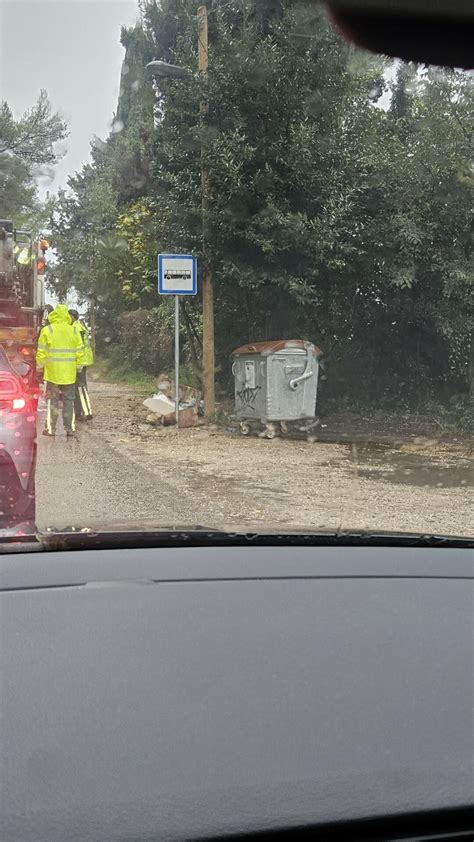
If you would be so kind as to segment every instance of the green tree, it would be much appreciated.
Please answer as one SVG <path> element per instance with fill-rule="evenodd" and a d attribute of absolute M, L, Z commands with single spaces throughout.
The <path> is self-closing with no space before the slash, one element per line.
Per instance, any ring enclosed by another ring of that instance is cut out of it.
<path fill-rule="evenodd" d="M 70 193 L 61 197 L 57 219 L 60 247 L 59 278 L 85 292 L 91 288 L 102 301 L 101 316 L 108 332 L 123 312 L 154 307 L 157 320 L 161 309 L 154 292 L 157 251 L 186 251 L 202 255 L 201 165 L 209 170 L 209 206 L 203 229 L 211 250 L 216 289 L 217 357 L 225 360 L 231 348 L 247 340 L 302 336 L 318 341 L 332 363 L 330 386 L 336 394 L 371 400 L 412 401 L 430 393 L 447 396 L 467 388 L 472 324 L 472 158 L 473 88 L 468 74 L 399 64 L 387 111 L 376 105 L 385 88 L 383 61 L 351 49 L 336 36 L 319 10 L 308 2 L 215 2 L 209 5 L 209 77 L 207 83 L 196 74 L 197 4 L 188 0 L 163 0 L 159 3 L 141 2 L 142 22 L 121 35 L 126 49 L 119 102 L 110 138 L 94 147 L 93 163 L 70 181 Z M 189 68 L 187 80 L 163 80 L 153 93 L 143 67 L 155 57 Z M 188 312 L 189 347 L 199 354 L 200 315 L 194 301 Z M 78 255 L 90 255 L 86 271 L 76 270 Z M 202 99 L 209 107 L 200 113 Z"/>
<path fill-rule="evenodd" d="M 474 101 L 472 84 L 467 74 L 439 70 L 398 75 L 394 90 L 399 99 L 401 80 L 408 81 L 409 89 L 405 92 L 403 114 L 398 107 L 389 109 L 384 146 L 386 157 L 382 179 L 373 190 L 374 211 L 369 231 L 374 271 L 371 276 L 373 287 L 371 296 L 361 288 L 356 302 L 355 315 L 359 354 L 363 356 L 376 384 L 384 381 L 383 388 L 398 396 L 422 395 L 430 391 L 439 395 L 468 388 L 469 351 L 473 324 L 472 293 L 472 202 L 471 135 L 474 122 Z"/>
<path fill-rule="evenodd" d="M 295 7 L 286 3 L 269 6 L 265 14 L 248 6 L 245 15 L 240 4 L 211 8 L 209 89 L 204 91 L 198 80 L 163 83 L 155 137 L 155 168 L 156 192 L 170 206 L 169 247 L 197 252 L 201 250 L 200 151 L 204 145 L 204 162 L 210 173 L 210 210 L 207 221 L 207 233 L 212 249 L 217 296 L 217 333 L 221 354 L 243 340 L 306 333 L 328 343 L 336 330 L 343 331 L 360 266 L 360 222 L 355 211 L 372 167 L 370 145 L 383 123 L 383 113 L 374 108 L 370 93 L 380 82 L 381 62 L 355 60 L 348 47 L 335 36 L 321 13 L 307 3 Z M 179 34 L 164 52 L 179 64 L 195 68 L 196 22 L 190 14 L 181 16 Z M 205 120 L 199 123 L 199 98 L 208 97 L 209 109 Z M 163 32 L 155 9 L 146 23 L 156 32 Z M 165 3 L 161 15 L 168 14 Z"/>
<path fill-rule="evenodd" d="M 93 298 L 97 303 L 99 334 L 110 338 L 115 335 L 118 316 L 129 307 L 140 304 L 139 296 L 130 293 L 126 283 L 135 277 L 133 268 L 136 264 L 132 251 L 127 251 L 128 242 L 134 238 L 125 236 L 126 227 L 121 220 L 127 217 L 127 205 L 131 208 L 128 216 L 134 218 L 136 201 L 147 194 L 150 178 L 149 174 L 153 123 L 153 93 L 149 84 L 145 84 L 144 69 L 147 58 L 143 53 L 146 38 L 139 26 L 122 32 L 122 42 L 126 49 L 122 70 L 120 94 L 116 113 L 113 118 L 109 137 L 104 141 L 95 137 L 91 144 L 91 163 L 83 166 L 82 170 L 69 178 L 66 190 L 60 191 L 52 217 L 52 224 L 57 260 L 51 268 L 49 283 L 60 297 L 65 297 L 69 288 L 74 288 L 80 297 L 86 300 Z M 140 289 L 149 283 L 149 279 L 140 284 Z"/>
<path fill-rule="evenodd" d="M 36 180 L 45 167 L 52 167 L 60 157 L 56 144 L 67 136 L 67 126 L 57 113 L 52 112 L 46 91 L 42 90 L 35 106 L 16 120 L 6 100 L 0 103 L 0 203 L 3 216 L 12 219 L 19 225 L 28 220 L 36 221 L 39 215 L 44 218 L 47 214 L 48 207 L 42 207 L 37 196 Z"/>

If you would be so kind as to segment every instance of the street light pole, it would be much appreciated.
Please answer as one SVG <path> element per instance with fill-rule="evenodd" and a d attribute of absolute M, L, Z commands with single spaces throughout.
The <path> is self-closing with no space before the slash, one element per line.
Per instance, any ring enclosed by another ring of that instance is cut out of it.
<path fill-rule="evenodd" d="M 204 144 L 202 141 L 201 152 L 201 190 L 202 212 L 202 252 L 203 256 L 202 265 L 203 339 L 203 382 L 204 412 L 207 419 L 213 416 L 215 411 L 215 347 L 214 324 L 214 292 L 212 270 L 207 234 L 208 224 L 209 192 L 209 173 L 204 161 Z M 205 81 L 207 79 L 208 67 L 208 20 L 207 9 L 204 4 L 197 9 L 198 35 L 198 69 Z M 208 111 L 208 102 L 204 97 L 200 103 L 201 124 L 204 122 L 204 116 Z"/>

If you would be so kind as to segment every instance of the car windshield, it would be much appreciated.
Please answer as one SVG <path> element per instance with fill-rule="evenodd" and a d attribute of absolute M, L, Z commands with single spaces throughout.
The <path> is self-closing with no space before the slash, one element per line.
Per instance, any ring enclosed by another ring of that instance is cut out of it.
<path fill-rule="evenodd" d="M 69 530 L 205 529 L 232 532 L 385 532 L 464 536 L 472 535 L 474 398 L 472 221 L 474 81 L 469 71 L 407 62 L 370 53 L 343 39 L 323 7 L 310 0 L 212 0 L 206 7 L 193 0 L 0 0 L 0 535 L 41 535 Z"/>

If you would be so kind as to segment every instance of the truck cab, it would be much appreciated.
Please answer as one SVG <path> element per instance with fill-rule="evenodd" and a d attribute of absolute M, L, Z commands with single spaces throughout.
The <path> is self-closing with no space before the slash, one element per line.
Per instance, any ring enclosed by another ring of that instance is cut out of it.
<path fill-rule="evenodd" d="M 46 241 L 34 241 L 29 232 L 17 231 L 10 220 L 0 220 L 0 534 L 5 531 L 34 531 L 35 519 L 36 422 L 39 392 L 35 361 L 36 345 L 44 308 L 44 253 L 48 245 Z"/>

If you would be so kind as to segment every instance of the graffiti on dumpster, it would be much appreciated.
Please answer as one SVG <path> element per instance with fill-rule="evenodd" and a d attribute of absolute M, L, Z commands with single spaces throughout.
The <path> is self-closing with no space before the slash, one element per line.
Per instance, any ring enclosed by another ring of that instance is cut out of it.
<path fill-rule="evenodd" d="M 253 411 L 258 391 L 262 388 L 259 386 L 252 388 L 246 387 L 236 393 L 242 404 Z"/>

